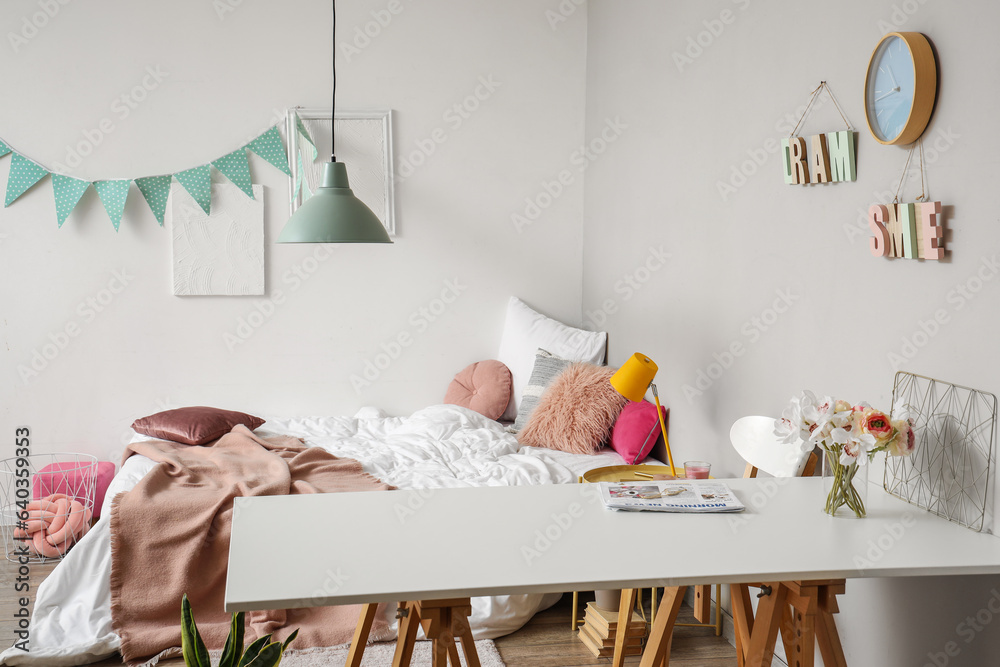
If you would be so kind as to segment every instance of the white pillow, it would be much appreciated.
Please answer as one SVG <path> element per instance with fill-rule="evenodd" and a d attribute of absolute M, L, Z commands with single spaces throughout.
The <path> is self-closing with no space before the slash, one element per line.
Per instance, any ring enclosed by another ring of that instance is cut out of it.
<path fill-rule="evenodd" d="M 513 396 L 501 420 L 515 420 L 525 385 L 529 381 L 538 348 L 542 348 L 554 355 L 568 360 L 602 364 L 605 358 L 608 333 L 587 331 L 567 326 L 535 311 L 515 297 L 511 297 L 507 309 L 505 324 L 497 358 L 511 370 Z"/>

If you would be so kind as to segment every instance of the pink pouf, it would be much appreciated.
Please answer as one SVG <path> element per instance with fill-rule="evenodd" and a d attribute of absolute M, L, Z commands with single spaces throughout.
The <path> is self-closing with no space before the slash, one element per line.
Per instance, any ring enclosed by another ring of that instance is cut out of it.
<path fill-rule="evenodd" d="M 33 498 L 37 499 L 54 494 L 63 494 L 86 505 L 89 499 L 90 477 L 95 473 L 92 465 L 68 461 L 46 465 L 33 476 Z M 92 505 L 94 518 L 99 520 L 101 510 L 107 489 L 115 473 L 115 463 L 100 460 L 96 465 L 95 491 Z"/>

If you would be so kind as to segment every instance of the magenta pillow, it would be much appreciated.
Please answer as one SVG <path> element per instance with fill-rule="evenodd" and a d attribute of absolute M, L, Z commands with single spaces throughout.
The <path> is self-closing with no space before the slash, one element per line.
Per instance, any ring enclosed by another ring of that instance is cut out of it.
<path fill-rule="evenodd" d="M 556 377 L 542 395 L 525 428 L 517 434 L 518 441 L 525 445 L 542 447 L 580 454 L 594 454 L 606 440 L 611 428 L 627 400 L 618 393 L 609 382 L 614 369 L 583 363 L 574 363 Z"/>
<path fill-rule="evenodd" d="M 498 419 L 504 412 L 511 398 L 512 382 L 511 372 L 505 364 L 496 360 L 486 360 L 471 364 L 456 375 L 448 388 L 444 398 L 444 403 L 457 405 L 471 409 L 491 419 Z"/>
<path fill-rule="evenodd" d="M 133 421 L 132 429 L 138 433 L 152 437 L 192 445 L 202 445 L 217 439 L 231 431 L 234 426 L 241 424 L 253 431 L 266 422 L 262 418 L 244 413 L 219 409 L 210 407 L 196 406 L 165 411 Z"/>
<path fill-rule="evenodd" d="M 632 465 L 638 464 L 648 456 L 662 433 L 657 415 L 656 406 L 646 401 L 631 402 L 624 407 L 614 425 L 611 436 L 611 446 L 624 458 L 626 463 Z M 661 407 L 662 412 L 666 420 L 666 408 Z"/>

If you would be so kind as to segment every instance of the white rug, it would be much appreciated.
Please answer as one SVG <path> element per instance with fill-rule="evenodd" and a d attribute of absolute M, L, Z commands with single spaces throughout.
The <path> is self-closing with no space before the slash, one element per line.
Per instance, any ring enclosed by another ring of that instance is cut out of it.
<path fill-rule="evenodd" d="M 281 661 L 281 667 L 341 667 L 345 665 L 349 650 L 348 646 L 325 648 L 312 648 L 287 651 Z M 368 644 L 362 662 L 362 667 L 391 667 L 396 645 L 394 641 Z M 475 643 L 482 667 L 505 667 L 497 648 L 492 640 L 480 640 Z M 431 641 L 417 641 L 411 662 L 412 667 L 424 667 L 431 665 Z M 459 652 L 462 665 L 467 664 L 460 648 Z"/>

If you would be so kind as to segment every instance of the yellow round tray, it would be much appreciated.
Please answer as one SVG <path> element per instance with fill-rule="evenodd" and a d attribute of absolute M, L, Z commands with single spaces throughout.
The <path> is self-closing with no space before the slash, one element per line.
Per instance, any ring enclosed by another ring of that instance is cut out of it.
<path fill-rule="evenodd" d="M 636 475 L 640 472 L 650 475 L 671 475 L 671 466 L 653 465 L 618 465 L 616 466 L 607 466 L 593 469 L 583 474 L 582 480 L 590 483 L 605 482 L 651 481 L 651 477 Z M 684 468 L 677 468 L 677 478 L 684 478 Z"/>

